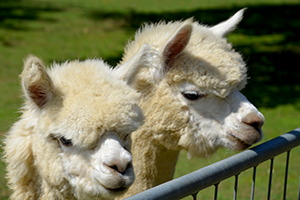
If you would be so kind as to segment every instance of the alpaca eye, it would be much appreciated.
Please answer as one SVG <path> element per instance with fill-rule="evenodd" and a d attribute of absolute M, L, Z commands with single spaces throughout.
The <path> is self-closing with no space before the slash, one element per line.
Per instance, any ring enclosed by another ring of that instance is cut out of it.
<path fill-rule="evenodd" d="M 206 96 L 205 94 L 199 94 L 198 92 L 194 91 L 184 91 L 186 92 L 182 92 L 182 94 L 186 99 L 193 100 L 197 100 L 202 98 Z"/>
<path fill-rule="evenodd" d="M 124 136 L 124 140 L 126 140 L 128 138 L 129 134 L 127 134 Z"/>
<path fill-rule="evenodd" d="M 62 138 L 61 136 L 60 141 L 64 146 L 68 147 L 73 146 L 72 140 L 70 139 L 65 139 L 63 136 Z"/>

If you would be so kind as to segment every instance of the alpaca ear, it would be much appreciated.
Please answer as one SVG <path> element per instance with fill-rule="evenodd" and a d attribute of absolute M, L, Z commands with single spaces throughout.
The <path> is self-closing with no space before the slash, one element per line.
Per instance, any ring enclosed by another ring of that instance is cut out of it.
<path fill-rule="evenodd" d="M 137 52 L 126 62 L 121 65 L 117 66 L 115 69 L 115 73 L 119 78 L 120 79 L 124 81 L 129 85 L 131 85 L 139 71 L 144 67 L 152 67 L 152 63 L 154 63 L 154 58 L 155 60 L 158 56 L 155 55 L 159 53 L 157 53 L 152 49 L 150 45 L 146 44 L 143 44 Z"/>
<path fill-rule="evenodd" d="M 229 19 L 214 26 L 209 29 L 216 35 L 221 36 L 219 37 L 224 37 L 229 33 L 234 30 L 240 21 L 242 20 L 244 11 L 247 9 L 245 8 L 240 10 L 236 13 L 230 18 Z"/>
<path fill-rule="evenodd" d="M 43 64 L 41 60 L 38 58 L 34 56 L 30 56 L 25 60 L 24 64 L 24 68 L 22 73 L 20 76 L 22 80 L 22 83 L 23 91 L 27 99 L 32 102 L 36 105 L 41 109 L 52 99 L 54 92 L 54 86 L 51 79 L 47 73 Z"/>
<path fill-rule="evenodd" d="M 183 23 L 171 37 L 166 43 L 163 49 L 163 57 L 165 65 L 166 70 L 168 70 L 179 55 L 180 55 L 187 45 L 190 39 L 193 27 L 192 24 L 192 19 L 188 19 Z"/>

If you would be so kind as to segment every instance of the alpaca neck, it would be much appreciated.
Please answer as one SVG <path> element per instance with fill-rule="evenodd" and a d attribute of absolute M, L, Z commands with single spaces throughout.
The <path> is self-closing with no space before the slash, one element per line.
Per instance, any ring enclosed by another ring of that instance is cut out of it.
<path fill-rule="evenodd" d="M 126 194 L 127 197 L 132 195 L 143 191 L 170 180 L 173 179 L 175 168 L 178 158 L 179 150 L 170 150 L 158 144 L 156 145 L 152 142 L 148 140 L 144 140 L 138 138 L 140 134 L 135 138 L 133 136 L 132 147 L 133 164 L 136 177 L 134 184 L 130 187 L 128 192 Z"/>
<path fill-rule="evenodd" d="M 173 95 L 171 90 L 166 90 L 169 86 L 167 81 L 161 82 L 159 87 L 151 88 L 143 87 L 142 96 L 139 105 L 143 110 L 145 117 L 145 122 L 138 130 L 132 133 L 131 137 L 132 141 L 131 150 L 135 175 L 135 180 L 133 184 L 121 199 L 131 196 L 173 179 L 174 173 L 180 150 L 182 147 L 178 145 L 181 135 L 180 131 L 186 129 L 186 121 L 188 121 L 188 115 L 181 114 L 183 109 L 181 103 L 169 97 Z M 145 85 L 150 83 L 146 82 Z"/>

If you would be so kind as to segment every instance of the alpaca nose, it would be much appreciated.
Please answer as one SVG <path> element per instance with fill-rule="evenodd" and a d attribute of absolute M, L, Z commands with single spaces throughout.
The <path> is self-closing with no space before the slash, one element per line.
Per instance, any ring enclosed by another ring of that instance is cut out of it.
<path fill-rule="evenodd" d="M 114 158 L 110 160 L 110 161 L 106 163 L 106 167 L 107 166 L 111 169 L 122 174 L 125 173 L 128 168 L 132 167 L 132 159 L 130 154 L 126 151 L 127 152 L 122 152 L 122 155 L 118 158 Z"/>
<path fill-rule="evenodd" d="M 263 115 L 260 115 L 256 113 L 250 113 L 248 114 L 244 117 L 242 118 L 242 122 L 245 124 L 250 126 L 258 130 L 260 130 L 262 127 L 264 123 L 264 119 Z"/>
<path fill-rule="evenodd" d="M 122 174 L 133 164 L 130 162 L 125 162 L 125 163 L 119 160 L 115 160 L 117 161 L 113 162 L 109 165 L 107 165 L 107 166 L 115 171 L 116 171 Z"/>

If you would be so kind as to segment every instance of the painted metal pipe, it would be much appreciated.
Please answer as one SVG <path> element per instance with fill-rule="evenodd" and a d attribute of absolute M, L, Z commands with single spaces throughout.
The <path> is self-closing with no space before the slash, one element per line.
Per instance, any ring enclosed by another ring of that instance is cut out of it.
<path fill-rule="evenodd" d="M 271 159 L 280 154 L 290 150 L 300 144 L 300 126 L 299 128 L 268 141 L 257 146 L 210 165 L 178 178 L 162 184 L 140 193 L 125 199 L 128 200 L 171 200 L 180 199 L 195 193 L 201 190 L 218 183 L 232 176 L 234 176 L 267 160 Z"/>

